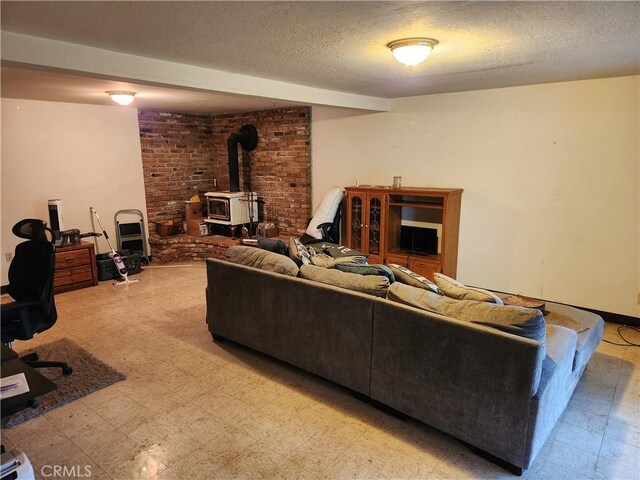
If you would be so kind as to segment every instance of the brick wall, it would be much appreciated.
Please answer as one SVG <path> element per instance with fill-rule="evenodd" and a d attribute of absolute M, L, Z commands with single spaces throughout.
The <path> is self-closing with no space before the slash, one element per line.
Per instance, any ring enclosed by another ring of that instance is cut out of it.
<path fill-rule="evenodd" d="M 216 172 L 219 188 L 224 191 L 229 188 L 228 166 L 226 142 L 230 134 L 236 132 L 245 124 L 252 124 L 257 128 L 259 137 L 258 147 L 249 154 L 251 158 L 251 180 L 252 189 L 264 203 L 260 208 L 261 218 L 277 221 L 281 235 L 299 235 L 306 227 L 311 213 L 311 182 L 310 133 L 311 109 L 307 107 L 294 107 L 263 111 L 213 116 L 213 137 Z M 242 191 L 245 182 L 242 165 L 240 169 L 240 186 Z"/>
<path fill-rule="evenodd" d="M 162 223 L 172 220 L 181 225 L 184 219 L 184 201 L 197 193 L 201 194 L 212 189 L 215 176 L 213 134 L 210 115 L 162 112 L 151 110 L 139 110 L 138 114 L 148 219 L 150 233 L 155 232 L 155 222 Z"/>
<path fill-rule="evenodd" d="M 250 181 L 253 189 L 264 202 L 260 207 L 261 218 L 277 222 L 282 235 L 300 235 L 305 228 L 311 212 L 310 123 L 311 110 L 308 106 L 235 114 L 218 115 L 174 113 L 151 110 L 138 110 L 148 220 L 151 233 L 155 232 L 154 222 L 163 223 L 170 220 L 181 224 L 184 219 L 184 201 L 196 193 L 201 195 L 212 190 L 216 178 L 219 190 L 228 190 L 229 186 L 226 142 L 229 135 L 239 130 L 242 125 L 249 123 L 257 127 L 259 138 L 258 146 L 250 154 Z M 241 189 L 246 184 L 241 164 Z"/>

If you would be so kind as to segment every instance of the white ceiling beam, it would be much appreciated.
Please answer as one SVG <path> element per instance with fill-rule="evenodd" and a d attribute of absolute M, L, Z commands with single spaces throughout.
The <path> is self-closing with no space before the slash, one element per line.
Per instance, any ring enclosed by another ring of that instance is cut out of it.
<path fill-rule="evenodd" d="M 331 106 L 376 111 L 389 111 L 389 100 L 385 98 L 354 94 L 312 87 L 256 77 L 122 53 L 82 45 L 2 31 L 1 60 L 24 64 L 118 78 L 120 80 L 146 82 L 158 85 L 191 88 L 214 92 L 245 95 L 298 102 L 306 104 Z"/>

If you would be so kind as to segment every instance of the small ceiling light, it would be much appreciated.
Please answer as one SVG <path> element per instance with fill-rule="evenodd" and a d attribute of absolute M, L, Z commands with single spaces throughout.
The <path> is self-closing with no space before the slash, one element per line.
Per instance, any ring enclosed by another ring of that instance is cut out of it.
<path fill-rule="evenodd" d="M 126 91 L 108 91 L 106 92 L 112 100 L 120 105 L 127 105 L 131 104 L 134 99 L 136 92 Z"/>
<path fill-rule="evenodd" d="M 390 48 L 396 60 L 412 68 L 426 59 L 439 41 L 431 38 L 416 37 L 414 38 L 407 38 L 393 41 L 387 44 L 387 47 Z"/>

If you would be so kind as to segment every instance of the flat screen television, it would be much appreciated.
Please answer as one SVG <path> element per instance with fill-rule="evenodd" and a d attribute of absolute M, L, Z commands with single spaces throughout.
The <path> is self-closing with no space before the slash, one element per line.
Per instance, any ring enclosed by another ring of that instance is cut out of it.
<path fill-rule="evenodd" d="M 400 245 L 402 250 L 415 254 L 421 255 L 436 254 L 438 253 L 438 244 L 437 229 L 429 228 L 401 225 L 401 241 Z"/>

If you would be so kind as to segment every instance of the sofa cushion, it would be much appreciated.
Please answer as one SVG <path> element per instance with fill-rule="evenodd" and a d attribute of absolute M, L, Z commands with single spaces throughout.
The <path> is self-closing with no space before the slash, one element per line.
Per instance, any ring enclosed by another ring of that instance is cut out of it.
<path fill-rule="evenodd" d="M 583 324 L 572 318 L 572 317 L 547 310 L 545 310 L 544 313 L 545 321 L 547 325 L 551 324 L 564 327 L 573 330 L 578 334 L 583 332 L 589 329 L 589 326 Z"/>
<path fill-rule="evenodd" d="M 538 310 L 521 307 L 498 305 L 482 301 L 468 300 L 458 300 L 436 294 L 431 291 L 410 286 L 400 282 L 396 282 L 389 287 L 387 294 L 387 298 L 394 301 L 447 316 L 459 320 L 467 321 L 493 327 L 502 331 L 538 341 L 541 345 L 542 357 L 544 357 L 545 335 L 545 322 L 542 313 Z"/>
<path fill-rule="evenodd" d="M 278 239 L 264 237 L 259 235 L 257 239 L 257 244 L 259 248 L 266 250 L 283 255 L 288 255 L 288 248 L 286 244 L 282 240 Z"/>
<path fill-rule="evenodd" d="M 344 272 L 334 269 L 328 269 L 312 265 L 303 265 L 300 270 L 300 276 L 306 279 L 372 295 L 380 297 L 385 297 L 388 288 L 390 284 L 388 278 L 380 275 L 371 275 L 365 276 L 357 274 Z"/>
<path fill-rule="evenodd" d="M 486 290 L 473 287 L 469 287 L 447 276 L 440 273 L 434 273 L 434 281 L 445 296 L 460 300 L 472 300 L 493 303 L 500 305 L 503 305 L 502 300 L 496 295 Z"/>
<path fill-rule="evenodd" d="M 343 272 L 352 273 L 362 275 L 382 275 L 389 279 L 390 284 L 395 281 L 394 273 L 389 266 L 378 264 L 369 265 L 369 264 L 362 265 L 350 263 L 339 263 L 341 262 L 335 264 L 335 268 Z"/>
<path fill-rule="evenodd" d="M 440 289 L 435 283 L 403 266 L 398 264 L 388 264 L 394 274 L 395 280 L 414 287 L 426 289 L 442 295 L 444 295 Z"/>
<path fill-rule="evenodd" d="M 559 383 L 570 385 L 569 376 L 571 375 L 573 362 L 573 353 L 576 347 L 577 335 L 575 332 L 568 328 L 555 325 L 546 325 L 545 329 L 546 333 L 546 354 L 554 363 L 553 370 L 563 369 L 562 373 L 564 380 Z"/>
<path fill-rule="evenodd" d="M 311 263 L 310 258 L 310 253 L 307 248 L 307 247 L 302 244 L 299 239 L 291 236 L 289 243 L 289 257 L 299 266 L 304 265 L 308 265 Z"/>
<path fill-rule="evenodd" d="M 272 252 L 258 248 L 249 246 L 233 246 L 227 249 L 226 254 L 227 260 L 233 263 L 239 264 L 273 272 L 296 277 L 300 270 L 293 260 L 285 256 Z"/>
<path fill-rule="evenodd" d="M 574 358 L 573 369 L 576 370 L 585 368 L 587 363 L 598 346 L 604 335 L 604 321 L 599 315 L 570 306 L 555 303 L 547 302 L 546 308 L 549 312 L 567 316 L 588 328 L 578 333 L 577 334 L 576 350 Z"/>

